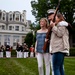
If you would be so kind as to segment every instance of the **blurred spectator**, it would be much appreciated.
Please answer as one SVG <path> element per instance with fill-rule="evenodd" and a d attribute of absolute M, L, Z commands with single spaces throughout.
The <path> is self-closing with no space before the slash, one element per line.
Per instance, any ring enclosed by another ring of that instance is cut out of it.
<path fill-rule="evenodd" d="M 20 52 L 21 50 L 20 54 L 20 58 L 23 58 L 23 47 L 21 43 L 20 45 Z"/>
<path fill-rule="evenodd" d="M 10 50 L 11 51 L 12 51 L 13 47 L 11 45 Z"/>
<path fill-rule="evenodd" d="M 12 57 L 11 56 L 10 46 L 8 42 L 5 48 L 6 52 L 6 57 L 8 58 Z"/>
<path fill-rule="evenodd" d="M 22 58 L 23 47 L 22 46 L 20 43 L 17 43 L 16 51 L 17 53 L 17 58 Z"/>
<path fill-rule="evenodd" d="M 27 58 L 28 56 L 28 48 L 26 44 L 27 43 L 24 43 L 23 48 L 24 54 L 24 58 Z"/>
<path fill-rule="evenodd" d="M 33 45 L 31 45 L 30 50 L 30 57 L 34 57 L 34 49 Z"/>
<path fill-rule="evenodd" d="M 3 56 L 3 53 L 4 49 L 3 45 L 1 45 L 0 50 L 0 58 L 4 57 Z"/>

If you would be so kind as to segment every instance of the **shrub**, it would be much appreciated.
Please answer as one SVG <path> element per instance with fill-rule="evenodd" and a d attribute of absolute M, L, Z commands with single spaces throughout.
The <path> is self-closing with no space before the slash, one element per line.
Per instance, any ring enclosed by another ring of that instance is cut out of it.
<path fill-rule="evenodd" d="M 16 57 L 17 53 L 16 54 L 16 50 L 12 50 L 11 53 L 11 57 Z"/>
<path fill-rule="evenodd" d="M 70 51 L 70 56 L 75 56 L 75 48 L 71 48 Z"/>

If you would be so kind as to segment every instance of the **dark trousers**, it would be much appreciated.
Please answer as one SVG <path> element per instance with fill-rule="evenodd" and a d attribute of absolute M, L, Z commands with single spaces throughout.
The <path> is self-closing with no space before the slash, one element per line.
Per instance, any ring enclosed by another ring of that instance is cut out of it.
<path fill-rule="evenodd" d="M 64 54 L 60 52 L 56 52 L 58 53 L 53 53 L 53 59 L 52 57 L 53 65 L 54 75 L 64 75 L 64 69 L 63 65 L 64 61 Z"/>

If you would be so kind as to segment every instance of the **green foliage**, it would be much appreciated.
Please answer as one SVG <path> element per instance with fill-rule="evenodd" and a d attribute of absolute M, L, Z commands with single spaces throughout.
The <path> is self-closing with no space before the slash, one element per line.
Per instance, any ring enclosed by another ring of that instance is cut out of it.
<path fill-rule="evenodd" d="M 11 53 L 11 57 L 16 57 L 17 55 L 17 54 L 16 50 L 12 50 Z"/>
<path fill-rule="evenodd" d="M 34 32 L 33 39 L 33 44 L 32 42 L 33 46 L 35 46 L 36 36 L 37 29 L 38 31 L 40 29 L 40 25 L 38 23 L 37 25 L 33 23 L 33 24 L 30 25 L 30 29 Z"/>
<path fill-rule="evenodd" d="M 35 47 L 36 38 L 36 34 L 34 35 L 33 36 L 33 46 Z"/>
<path fill-rule="evenodd" d="M 29 48 L 33 43 L 33 33 L 31 32 L 27 34 L 25 38 L 25 42 L 28 46 Z"/>
<path fill-rule="evenodd" d="M 33 30 L 35 30 L 35 26 L 34 23 L 30 25 L 30 29 Z"/>
<path fill-rule="evenodd" d="M 32 13 L 35 17 L 38 22 L 40 18 L 45 17 L 47 16 L 47 12 L 46 11 L 48 8 L 47 2 L 49 1 L 46 0 L 38 0 L 38 2 L 34 1 L 31 1 L 32 9 L 33 7 Z"/>
<path fill-rule="evenodd" d="M 66 21 L 67 21 L 72 24 L 73 24 L 73 22 L 75 18 L 73 16 L 75 12 L 75 1 L 73 0 L 65 0 L 67 1 L 63 0 L 61 2 L 60 9 L 60 13 L 61 11 L 64 15 L 66 19 Z M 64 7 L 64 5 L 65 5 L 65 6 Z"/>
<path fill-rule="evenodd" d="M 40 29 L 40 25 L 37 25 L 36 28 L 38 31 Z"/>
<path fill-rule="evenodd" d="M 58 0 L 39 0 L 35 1 L 36 0 L 32 1 L 31 2 L 32 9 L 32 13 L 35 17 L 37 22 L 38 20 L 39 22 L 40 18 L 45 17 L 47 17 L 47 10 L 50 9 L 56 9 L 56 8 L 58 4 Z M 73 0 L 68 0 L 64 1 L 66 0 L 61 0 L 59 10 L 65 17 L 66 21 L 67 21 L 72 24 L 73 24 L 74 18 L 75 20 L 75 17 L 73 16 L 75 12 L 75 1 Z"/>
<path fill-rule="evenodd" d="M 71 48 L 70 51 L 70 56 L 75 56 L 75 48 Z"/>
<path fill-rule="evenodd" d="M 34 40 L 33 44 L 35 47 L 36 38 L 36 34 L 37 30 L 41 29 L 40 28 L 40 25 L 38 25 L 40 24 L 36 25 L 35 29 Z"/>

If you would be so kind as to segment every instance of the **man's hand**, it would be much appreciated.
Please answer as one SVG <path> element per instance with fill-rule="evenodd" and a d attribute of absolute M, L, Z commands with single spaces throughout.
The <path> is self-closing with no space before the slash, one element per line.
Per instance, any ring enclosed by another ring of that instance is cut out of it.
<path fill-rule="evenodd" d="M 49 41 L 47 40 L 50 40 L 45 38 L 45 42 Z"/>
<path fill-rule="evenodd" d="M 52 27 L 56 26 L 55 25 L 55 24 L 52 20 L 50 23 L 51 28 Z"/>

